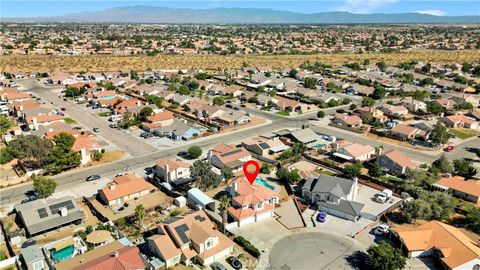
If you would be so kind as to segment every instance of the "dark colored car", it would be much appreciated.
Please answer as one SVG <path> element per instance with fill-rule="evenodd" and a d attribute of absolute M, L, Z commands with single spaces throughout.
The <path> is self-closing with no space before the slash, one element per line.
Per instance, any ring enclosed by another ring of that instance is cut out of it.
<path fill-rule="evenodd" d="M 82 128 L 77 126 L 72 128 L 75 130 L 81 130 Z"/>
<path fill-rule="evenodd" d="M 336 112 L 339 113 L 346 113 L 346 110 L 342 109 L 337 109 Z"/>
<path fill-rule="evenodd" d="M 323 212 L 320 212 L 317 216 L 317 221 L 323 223 L 326 221 L 327 213 L 322 211 Z"/>
<path fill-rule="evenodd" d="M 101 130 L 100 129 L 96 127 L 95 127 L 91 129 L 93 130 L 93 131 L 97 133 Z"/>
<path fill-rule="evenodd" d="M 213 270 L 227 270 L 227 268 L 223 265 L 221 263 L 215 262 L 210 265 Z"/>
<path fill-rule="evenodd" d="M 101 178 L 100 175 L 92 175 L 86 178 L 86 180 L 87 182 L 97 180 Z"/>
<path fill-rule="evenodd" d="M 240 260 L 233 256 L 231 256 L 226 259 L 226 260 L 233 268 L 239 270 L 237 269 L 242 269 L 243 266 Z"/>
<path fill-rule="evenodd" d="M 178 152 L 177 156 L 181 157 L 185 157 L 189 155 L 188 154 L 186 151 L 182 151 Z"/>
<path fill-rule="evenodd" d="M 59 110 L 63 111 L 66 111 L 66 108 L 63 107 Z"/>
<path fill-rule="evenodd" d="M 63 98 L 63 101 L 67 101 L 67 98 Z"/>

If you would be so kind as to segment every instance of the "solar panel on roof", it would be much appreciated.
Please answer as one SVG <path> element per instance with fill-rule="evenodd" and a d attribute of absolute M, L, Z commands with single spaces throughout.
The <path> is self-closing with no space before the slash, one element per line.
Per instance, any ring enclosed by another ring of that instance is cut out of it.
<path fill-rule="evenodd" d="M 54 213 L 58 212 L 61 208 L 66 207 L 68 211 L 75 208 L 71 200 L 69 200 L 67 201 L 51 205 L 49 207 L 52 213 Z"/>
<path fill-rule="evenodd" d="M 37 211 L 39 215 L 40 219 L 44 218 L 48 216 L 48 214 L 45 208 L 39 208 L 41 209 L 37 209 Z"/>
<path fill-rule="evenodd" d="M 268 149 L 269 147 L 269 145 L 267 143 L 263 142 L 258 145 L 263 149 Z"/>
<path fill-rule="evenodd" d="M 195 215 L 195 220 L 202 222 L 206 220 L 205 219 L 203 216 L 199 215 L 197 215 L 196 217 Z"/>
<path fill-rule="evenodd" d="M 186 224 L 182 224 L 176 227 L 175 226 L 175 230 L 184 244 L 187 243 L 191 242 L 190 241 L 186 234 L 186 231 L 190 230 Z"/>

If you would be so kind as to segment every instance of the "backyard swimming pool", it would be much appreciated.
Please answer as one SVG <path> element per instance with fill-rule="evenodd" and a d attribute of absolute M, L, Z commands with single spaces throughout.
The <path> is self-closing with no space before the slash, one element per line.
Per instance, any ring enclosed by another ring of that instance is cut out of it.
<path fill-rule="evenodd" d="M 257 183 L 263 186 L 272 190 L 275 190 L 275 187 L 271 185 L 267 182 L 264 180 L 260 178 L 256 178 L 256 183 Z"/>
<path fill-rule="evenodd" d="M 52 259 L 57 262 L 69 259 L 73 256 L 75 249 L 74 245 L 70 245 L 57 251 L 51 251 Z"/>

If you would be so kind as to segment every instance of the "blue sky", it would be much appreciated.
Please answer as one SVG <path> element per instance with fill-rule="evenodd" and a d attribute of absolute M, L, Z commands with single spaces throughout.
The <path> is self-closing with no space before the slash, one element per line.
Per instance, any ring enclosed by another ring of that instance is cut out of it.
<path fill-rule="evenodd" d="M 426 13 L 434 15 L 447 15 L 451 16 L 466 15 L 480 15 L 480 1 L 430 0 L 411 1 L 399 0 L 332 0 L 290 1 L 202 1 L 127 1 L 118 0 L 96 1 L 65 0 L 47 1 L 35 0 L 31 1 L 11 0 L 0 0 L 0 17 L 22 17 L 53 16 L 85 11 L 94 11 L 121 6 L 144 5 L 169 7 L 174 8 L 187 8 L 200 9 L 220 7 L 233 8 L 231 7 L 248 8 L 269 8 L 279 10 L 285 10 L 297 12 L 308 13 L 335 11 L 349 11 L 353 13 L 392 13 L 413 12 Z"/>

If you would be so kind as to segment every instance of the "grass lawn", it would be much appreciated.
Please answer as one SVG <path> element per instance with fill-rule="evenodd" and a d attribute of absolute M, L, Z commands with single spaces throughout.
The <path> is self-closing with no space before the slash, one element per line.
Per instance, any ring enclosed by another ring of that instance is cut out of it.
<path fill-rule="evenodd" d="M 321 174 L 332 176 L 333 176 L 337 174 L 335 173 L 334 172 L 319 168 L 318 167 L 315 171 L 316 173 Z"/>
<path fill-rule="evenodd" d="M 110 112 L 101 112 L 97 114 L 101 117 L 106 117 L 110 115 Z"/>
<path fill-rule="evenodd" d="M 279 111 L 275 113 L 278 115 L 284 116 L 288 116 L 291 114 L 287 111 Z"/>
<path fill-rule="evenodd" d="M 386 183 L 399 183 L 404 181 L 399 178 L 394 176 L 389 175 L 386 175 L 378 177 L 379 180 Z"/>
<path fill-rule="evenodd" d="M 67 124 L 72 125 L 77 123 L 74 119 L 67 117 L 65 119 L 64 117 L 64 122 Z"/>
<path fill-rule="evenodd" d="M 453 134 L 458 138 L 461 139 L 465 139 L 478 135 L 478 134 L 476 131 L 468 129 L 450 129 L 449 132 Z"/>

